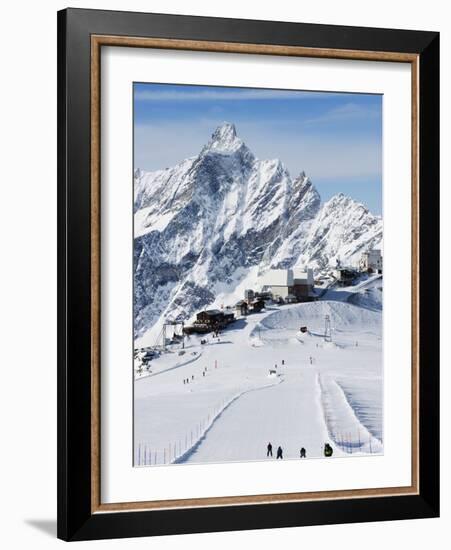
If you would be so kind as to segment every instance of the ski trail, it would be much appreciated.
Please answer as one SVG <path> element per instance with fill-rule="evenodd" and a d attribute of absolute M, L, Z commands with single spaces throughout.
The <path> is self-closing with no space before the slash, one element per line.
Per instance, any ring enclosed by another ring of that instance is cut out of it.
<path fill-rule="evenodd" d="M 318 375 L 318 382 L 321 392 L 321 403 L 325 422 L 331 438 L 337 446 L 347 453 L 381 453 L 383 449 L 382 443 L 375 437 L 370 432 L 359 420 L 340 385 L 331 377 Z"/>
<path fill-rule="evenodd" d="M 329 440 L 326 426 L 322 417 L 315 370 L 306 368 L 294 368 L 285 373 L 284 383 L 260 388 L 261 391 L 249 391 L 225 410 L 204 436 L 182 461 L 189 463 L 198 463 L 232 461 L 249 461 L 266 459 L 266 446 L 271 441 L 273 448 L 273 459 L 275 459 L 277 448 L 280 444 L 283 450 L 284 458 L 299 459 L 300 448 L 304 447 L 307 452 L 307 458 L 322 456 L 324 443 Z M 244 432 L 247 438 L 241 437 Z"/>
<path fill-rule="evenodd" d="M 141 375 L 135 376 L 135 382 L 143 379 L 157 376 L 185 366 L 197 361 L 202 357 L 202 352 L 197 352 L 196 356 L 167 368 L 160 370 L 162 371 L 142 373 Z"/>
<path fill-rule="evenodd" d="M 241 397 L 251 392 L 254 392 L 270 388 L 283 382 L 283 378 L 279 377 L 276 382 L 272 384 L 268 384 L 255 388 L 251 388 L 243 391 L 234 396 L 228 401 L 224 405 L 210 421 L 203 431 L 191 447 L 175 458 L 172 463 L 176 464 L 185 462 L 196 452 L 199 447 L 205 440 L 208 434 L 217 421 L 218 421 L 226 410 L 236 401 Z"/>

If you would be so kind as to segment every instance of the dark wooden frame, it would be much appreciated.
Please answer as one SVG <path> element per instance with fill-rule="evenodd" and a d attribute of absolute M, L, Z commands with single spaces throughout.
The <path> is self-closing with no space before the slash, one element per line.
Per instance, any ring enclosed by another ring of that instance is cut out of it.
<path fill-rule="evenodd" d="M 58 441 L 58 536 L 65 540 L 77 540 L 353 522 L 431 517 L 439 515 L 439 259 L 439 34 L 431 32 L 348 27 L 91 10 L 69 9 L 58 12 Z M 308 494 L 269 495 L 152 503 L 121 503 L 106 506 L 100 502 L 99 477 L 99 287 L 100 283 L 99 232 L 100 177 L 99 166 L 99 53 L 102 45 L 149 47 L 320 57 L 401 61 L 412 64 L 412 213 L 413 336 L 412 437 L 412 487 Z"/>

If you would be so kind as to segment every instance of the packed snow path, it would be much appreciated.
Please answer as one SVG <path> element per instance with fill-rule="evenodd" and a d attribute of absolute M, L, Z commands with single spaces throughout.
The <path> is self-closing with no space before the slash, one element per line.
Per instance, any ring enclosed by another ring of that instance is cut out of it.
<path fill-rule="evenodd" d="M 238 399 L 234 405 L 225 411 L 213 426 L 195 452 L 188 457 L 187 462 L 215 462 L 220 457 L 225 461 L 239 461 L 267 459 L 267 444 L 271 441 L 273 456 L 275 460 L 278 446 L 282 446 L 284 458 L 299 458 L 301 446 L 307 449 L 307 457 L 318 457 L 322 455 L 324 442 L 329 441 L 327 430 L 322 414 L 316 368 L 306 368 L 300 371 L 299 367 L 288 367 L 282 367 L 282 383 L 266 388 L 250 392 Z"/>

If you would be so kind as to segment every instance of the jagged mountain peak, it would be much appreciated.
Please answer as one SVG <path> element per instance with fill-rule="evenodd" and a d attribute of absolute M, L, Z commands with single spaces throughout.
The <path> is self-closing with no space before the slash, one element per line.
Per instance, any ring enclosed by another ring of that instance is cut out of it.
<path fill-rule="evenodd" d="M 309 202 L 313 205 L 313 209 L 311 209 L 309 218 L 316 215 L 320 205 L 321 201 L 321 197 L 317 190 L 308 176 L 306 176 L 305 172 L 301 172 L 297 178 L 293 182 L 293 194 L 292 201 L 295 205 L 299 203 L 299 201 Z"/>
<path fill-rule="evenodd" d="M 301 193 L 305 192 L 306 190 L 311 189 L 320 196 L 317 191 L 309 177 L 304 173 L 306 172 L 301 172 L 293 181 L 293 188 L 294 192 Z"/>
<path fill-rule="evenodd" d="M 237 135 L 236 128 L 233 123 L 224 122 L 216 128 L 212 135 L 210 140 L 203 150 L 205 152 L 211 151 L 224 154 L 237 152 L 241 147 L 245 147 L 244 143 Z"/>
<path fill-rule="evenodd" d="M 323 211 L 328 212 L 338 209 L 357 210 L 362 211 L 362 213 L 369 213 L 368 208 L 363 204 L 355 200 L 351 197 L 340 192 L 332 197 L 326 202 L 324 204 Z"/>
<path fill-rule="evenodd" d="M 232 295 L 242 282 L 253 273 L 263 273 L 270 268 L 290 268 L 301 263 L 316 268 L 325 268 L 337 257 L 355 263 L 364 248 L 377 246 L 382 240 L 382 219 L 372 215 L 364 206 L 340 193 L 322 205 L 320 195 L 304 171 L 293 179 L 280 159 L 258 160 L 238 136 L 234 123 L 224 122 L 215 129 L 210 139 L 197 156 L 185 160 L 173 167 L 153 172 L 135 171 L 135 261 L 134 265 L 135 296 L 135 336 L 141 336 L 148 330 L 154 330 L 165 316 L 181 316 L 186 320 L 202 308 L 220 305 L 218 294 Z"/>
<path fill-rule="evenodd" d="M 232 140 L 237 137 L 236 128 L 234 124 L 225 121 L 216 128 L 212 135 L 212 139 L 218 141 L 227 141 Z"/>
<path fill-rule="evenodd" d="M 307 179 L 308 179 L 306 175 L 305 171 L 301 171 L 295 180 L 296 181 L 303 181 Z"/>
<path fill-rule="evenodd" d="M 350 198 L 350 197 L 341 192 L 340 193 L 333 195 L 329 200 L 325 202 L 325 206 L 335 207 L 335 206 L 347 204 L 354 201 Z"/>

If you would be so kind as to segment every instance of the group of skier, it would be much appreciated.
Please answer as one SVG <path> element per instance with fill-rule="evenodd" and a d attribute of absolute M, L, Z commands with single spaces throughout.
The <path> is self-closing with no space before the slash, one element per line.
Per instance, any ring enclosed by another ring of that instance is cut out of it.
<path fill-rule="evenodd" d="M 195 377 L 194 376 L 193 374 L 190 379 L 190 377 L 189 377 L 185 379 L 183 379 L 183 384 L 189 384 L 191 380 L 192 383 L 193 382 Z"/>
<path fill-rule="evenodd" d="M 324 448 L 324 457 L 331 457 L 333 454 L 333 448 L 329 443 L 325 443 Z M 276 455 L 276 459 L 283 459 L 283 448 L 279 445 L 277 449 Z M 267 446 L 267 457 L 273 457 L 273 447 L 270 441 Z M 300 458 L 306 458 L 306 450 L 303 446 L 300 450 Z"/>
<path fill-rule="evenodd" d="M 195 377 L 194 375 L 190 375 L 192 376 L 185 379 L 183 379 L 183 384 L 189 384 L 189 383 L 194 381 Z M 203 371 L 202 372 L 202 376 L 205 377 L 206 375 L 207 370 L 208 372 L 208 367 L 204 367 Z M 215 369 L 216 367 L 216 362 L 215 364 Z"/>
<path fill-rule="evenodd" d="M 283 450 L 281 446 L 279 446 L 277 450 L 276 457 L 276 459 L 283 459 Z M 273 454 L 272 450 L 273 448 L 271 442 L 269 442 L 267 446 L 267 457 L 271 456 L 272 458 Z"/>

